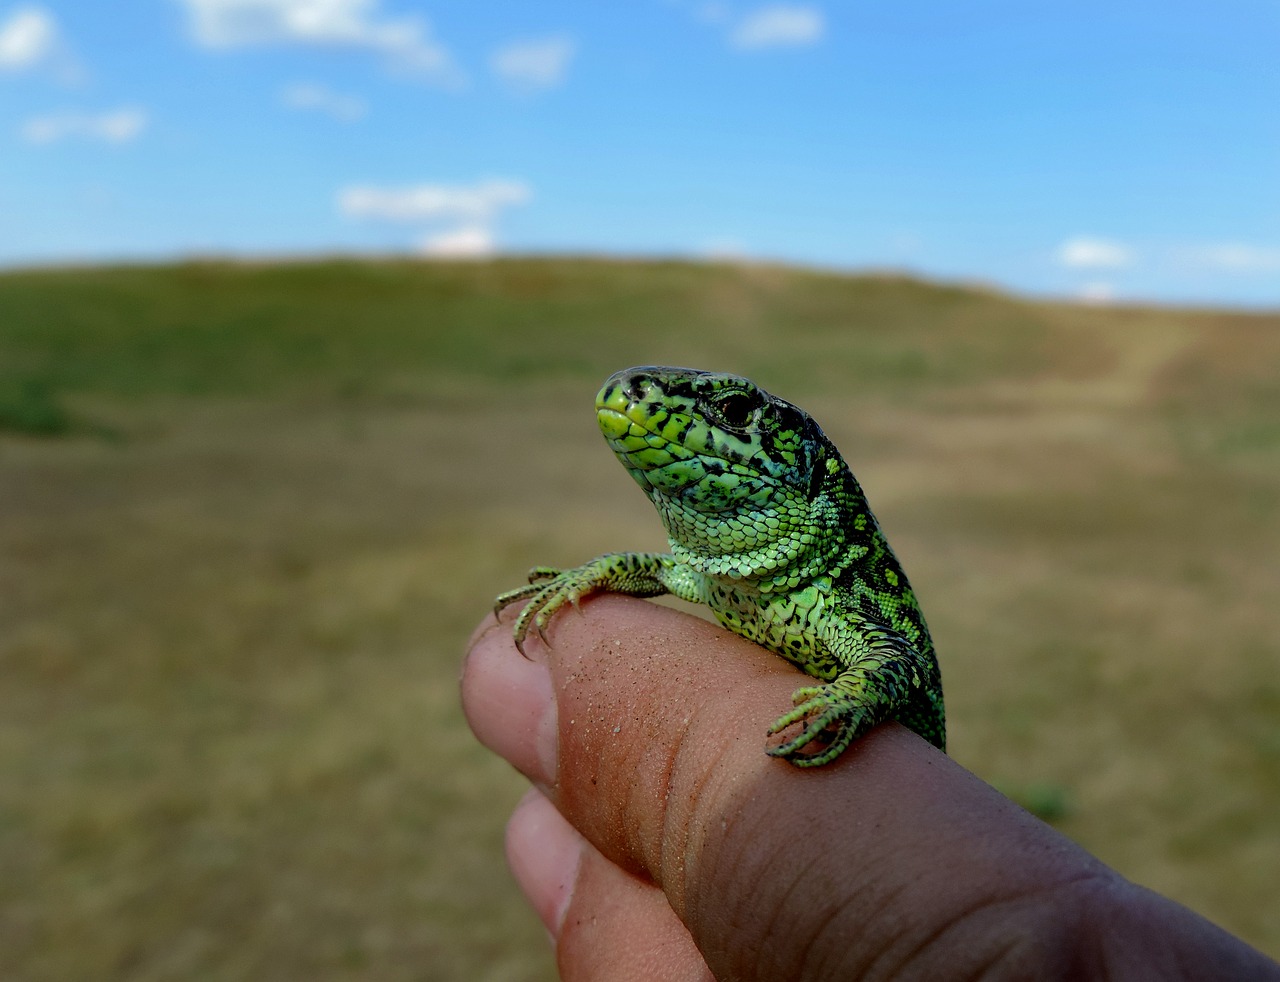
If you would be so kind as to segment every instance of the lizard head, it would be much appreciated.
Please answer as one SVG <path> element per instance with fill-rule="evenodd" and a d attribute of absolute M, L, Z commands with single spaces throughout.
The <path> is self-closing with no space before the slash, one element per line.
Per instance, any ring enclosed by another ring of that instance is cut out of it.
<path fill-rule="evenodd" d="M 780 549 L 789 555 L 805 550 L 822 510 L 819 501 L 826 487 L 845 467 L 815 421 L 802 410 L 735 375 L 680 368 L 646 366 L 619 371 L 606 380 L 596 399 L 597 419 L 604 436 L 620 461 L 657 507 L 674 543 L 707 556 Z"/>

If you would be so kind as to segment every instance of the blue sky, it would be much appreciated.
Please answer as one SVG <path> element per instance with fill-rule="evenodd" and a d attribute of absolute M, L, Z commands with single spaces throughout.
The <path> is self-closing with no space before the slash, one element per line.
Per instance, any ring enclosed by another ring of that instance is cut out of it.
<path fill-rule="evenodd" d="M 936 278 L 985 282 L 1022 292 L 1103 299 L 1280 306 L 1280 5 L 1275 0 L 1011 2 L 1007 0 L 741 3 L 710 0 L 46 0 L 0 3 L 0 265 L 221 254 L 418 253 L 433 255 L 558 252 L 773 259 L 845 269 L 901 269 Z"/>

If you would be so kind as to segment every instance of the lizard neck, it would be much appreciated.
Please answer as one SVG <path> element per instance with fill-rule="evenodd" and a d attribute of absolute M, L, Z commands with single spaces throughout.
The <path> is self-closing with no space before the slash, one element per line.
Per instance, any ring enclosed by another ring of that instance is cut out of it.
<path fill-rule="evenodd" d="M 704 513 L 676 498 L 654 497 L 654 503 L 667 529 L 674 558 L 709 577 L 765 593 L 788 592 L 823 578 L 829 583 L 869 551 L 867 543 L 879 531 L 857 483 L 838 455 L 816 463 L 823 471 L 808 489 L 781 494 L 774 500 L 722 513 Z"/>

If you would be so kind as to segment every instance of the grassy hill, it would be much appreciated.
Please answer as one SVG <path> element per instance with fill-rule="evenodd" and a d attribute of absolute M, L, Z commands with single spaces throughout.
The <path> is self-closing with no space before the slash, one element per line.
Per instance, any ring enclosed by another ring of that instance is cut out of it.
<path fill-rule="evenodd" d="M 324 262 L 272 265 L 209 264 L 5 273 L 0 276 L 0 936 L 6 977 L 25 979 L 551 979 L 544 936 L 504 870 L 500 834 L 522 782 L 471 740 L 456 703 L 457 664 L 467 632 L 532 563 L 572 564 L 608 549 L 663 547 L 659 521 L 596 434 L 590 399 L 607 373 L 634 363 L 688 364 L 743 373 L 814 413 L 854 467 L 926 606 L 946 679 L 953 756 L 1040 811 L 1105 861 L 1280 956 L 1280 563 L 1280 314 L 1081 307 L 887 277 L 848 277 L 769 267 L 516 259 L 482 263 Z"/>

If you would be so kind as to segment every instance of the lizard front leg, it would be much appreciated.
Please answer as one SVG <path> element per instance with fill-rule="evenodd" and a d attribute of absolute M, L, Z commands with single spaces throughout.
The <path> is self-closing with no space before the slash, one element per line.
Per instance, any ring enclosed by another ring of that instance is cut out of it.
<path fill-rule="evenodd" d="M 669 593 L 694 602 L 702 601 L 700 575 L 675 560 L 672 555 L 660 553 L 613 553 L 598 557 L 578 567 L 565 570 L 549 567 L 536 567 L 529 572 L 529 584 L 500 594 L 495 600 L 495 615 L 508 605 L 522 601 L 529 601 L 516 619 L 513 632 L 517 648 L 523 653 L 523 642 L 532 628 L 546 642 L 545 630 L 553 615 L 567 603 L 577 606 L 580 599 L 594 592 L 613 592 L 639 597 L 652 597 Z"/>

